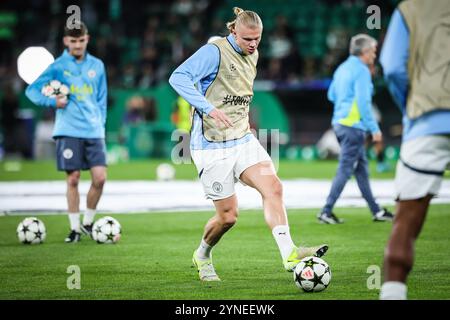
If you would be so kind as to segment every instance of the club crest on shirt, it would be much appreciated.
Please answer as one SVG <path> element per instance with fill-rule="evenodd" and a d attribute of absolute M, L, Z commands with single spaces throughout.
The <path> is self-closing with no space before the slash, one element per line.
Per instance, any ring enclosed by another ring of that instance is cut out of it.
<path fill-rule="evenodd" d="M 96 75 L 96 71 L 92 69 L 91 68 L 88 72 L 88 74 L 87 72 L 89 78 L 94 78 Z"/>

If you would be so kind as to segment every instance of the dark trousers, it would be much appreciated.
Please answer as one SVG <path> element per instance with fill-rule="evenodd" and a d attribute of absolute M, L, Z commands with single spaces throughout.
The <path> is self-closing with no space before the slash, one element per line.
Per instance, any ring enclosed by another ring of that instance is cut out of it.
<path fill-rule="evenodd" d="M 370 209 L 373 214 L 377 213 L 380 209 L 373 196 L 369 182 L 369 177 L 368 164 L 365 147 L 365 132 L 360 129 L 339 125 L 333 127 L 341 148 L 339 159 L 339 164 L 336 175 L 333 181 L 331 189 L 326 201 L 326 204 L 322 211 L 330 215 L 336 202 L 350 177 L 354 174 L 359 188 Z"/>

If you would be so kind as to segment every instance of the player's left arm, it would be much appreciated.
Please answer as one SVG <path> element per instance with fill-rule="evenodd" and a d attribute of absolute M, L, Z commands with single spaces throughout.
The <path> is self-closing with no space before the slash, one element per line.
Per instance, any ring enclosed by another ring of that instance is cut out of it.
<path fill-rule="evenodd" d="M 105 125 L 106 121 L 107 113 L 107 85 L 106 70 L 103 63 L 101 65 L 100 71 L 101 70 L 99 78 L 97 97 L 97 102 L 102 114 L 103 125 Z"/>

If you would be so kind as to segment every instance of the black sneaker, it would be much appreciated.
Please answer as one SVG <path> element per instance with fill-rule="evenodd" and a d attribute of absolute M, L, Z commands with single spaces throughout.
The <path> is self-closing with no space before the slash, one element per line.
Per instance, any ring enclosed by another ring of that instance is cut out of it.
<path fill-rule="evenodd" d="M 89 235 L 92 239 L 92 233 L 93 223 L 92 223 L 88 225 L 82 225 L 80 226 L 81 230 L 84 234 Z"/>
<path fill-rule="evenodd" d="M 393 221 L 394 217 L 394 215 L 385 208 L 382 209 L 382 210 L 373 215 L 373 220 L 374 222 Z"/>
<path fill-rule="evenodd" d="M 80 233 L 75 231 L 76 230 L 71 230 L 71 231 L 68 236 L 65 240 L 66 243 L 75 243 L 80 241 L 81 239 L 81 235 Z"/>
<path fill-rule="evenodd" d="M 334 213 L 329 214 L 322 212 L 317 216 L 318 220 L 322 223 L 329 224 L 341 224 L 345 221 L 343 219 L 339 219 Z"/>

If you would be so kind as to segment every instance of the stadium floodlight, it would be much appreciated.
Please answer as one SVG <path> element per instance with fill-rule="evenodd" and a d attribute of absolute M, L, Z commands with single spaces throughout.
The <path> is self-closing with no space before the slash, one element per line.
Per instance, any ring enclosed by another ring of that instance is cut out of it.
<path fill-rule="evenodd" d="M 19 56 L 17 60 L 17 64 L 18 72 L 19 76 L 28 84 L 29 84 L 36 80 L 54 60 L 53 56 L 46 48 L 42 47 L 29 47 L 22 52 Z"/>

